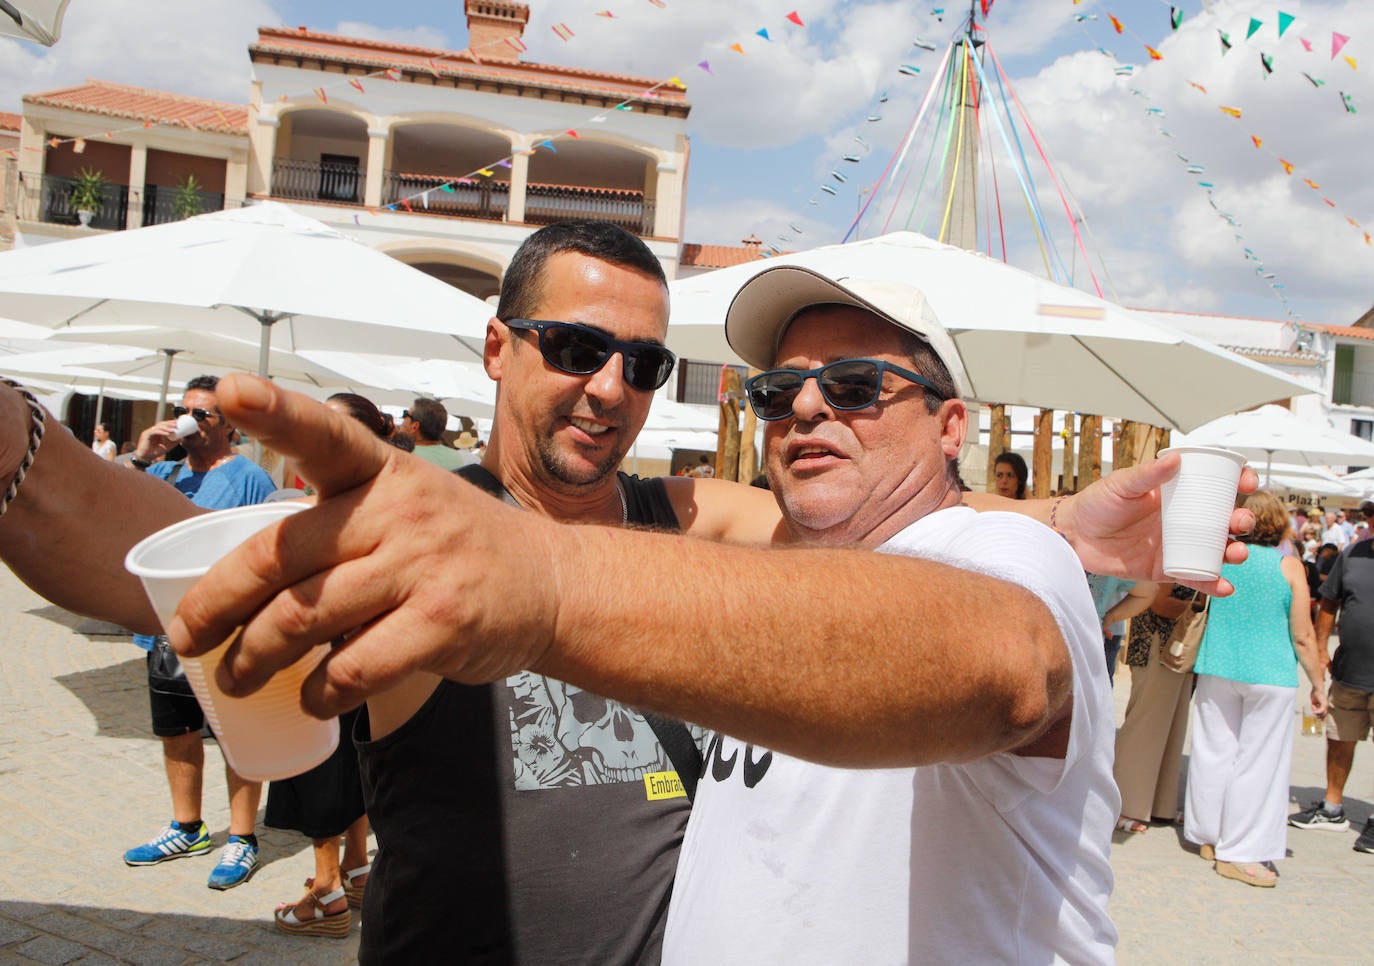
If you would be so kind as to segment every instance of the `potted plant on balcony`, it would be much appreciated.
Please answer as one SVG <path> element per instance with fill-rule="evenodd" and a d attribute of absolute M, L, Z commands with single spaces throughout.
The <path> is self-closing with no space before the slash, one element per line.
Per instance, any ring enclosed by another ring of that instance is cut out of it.
<path fill-rule="evenodd" d="M 189 218 L 202 213 L 204 209 L 200 193 L 202 186 L 197 180 L 194 174 L 190 174 L 178 187 L 173 198 L 172 207 L 175 218 L 179 220 Z"/>
<path fill-rule="evenodd" d="M 84 227 L 89 225 L 93 217 L 104 208 L 104 190 L 107 180 L 101 171 L 88 168 L 82 168 L 73 183 L 70 196 L 70 204 L 76 211 L 80 224 Z"/>

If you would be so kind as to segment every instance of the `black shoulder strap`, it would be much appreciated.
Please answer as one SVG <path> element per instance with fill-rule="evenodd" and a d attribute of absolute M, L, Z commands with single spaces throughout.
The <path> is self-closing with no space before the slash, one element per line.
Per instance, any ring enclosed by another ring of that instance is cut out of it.
<path fill-rule="evenodd" d="M 697 784 L 703 769 L 703 760 L 697 745 L 686 725 L 682 722 L 647 711 L 640 711 L 651 727 L 677 773 L 689 800 L 693 802 Z M 454 470 L 457 475 L 513 506 L 519 505 L 496 476 L 479 464 L 471 464 Z"/>

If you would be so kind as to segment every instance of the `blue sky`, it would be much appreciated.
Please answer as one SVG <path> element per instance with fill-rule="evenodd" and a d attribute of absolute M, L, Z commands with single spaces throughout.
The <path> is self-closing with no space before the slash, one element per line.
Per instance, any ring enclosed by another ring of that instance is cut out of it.
<path fill-rule="evenodd" d="M 1344 218 L 1374 229 L 1374 187 L 1366 173 L 1374 109 L 1374 5 L 1360 0 L 1269 2 L 1178 0 L 1183 28 L 1170 31 L 1169 4 L 1156 0 L 996 0 L 987 21 L 988 35 L 1055 166 L 1085 214 L 1093 260 L 1109 293 L 1128 305 L 1282 318 L 1289 309 L 1310 322 L 1348 323 L 1374 303 L 1374 250 Z M 838 242 L 856 212 L 859 190 L 873 184 L 902 137 L 965 5 L 946 1 L 943 23 L 931 14 L 938 4 L 890 0 L 663 0 L 534 0 L 526 59 L 659 77 L 681 75 L 694 108 L 686 240 L 732 244 L 751 232 L 786 249 Z M 249 65 L 245 51 L 258 24 L 286 24 L 454 48 L 467 44 L 462 2 L 324 0 L 72 0 L 62 43 L 50 51 L 0 40 L 0 109 L 18 110 L 18 92 L 62 86 L 88 76 L 239 101 L 246 100 Z M 1041 263 L 1024 216 L 1019 219 L 1001 169 L 1013 261 L 1033 270 Z M 867 146 L 835 196 L 817 192 L 858 135 Z M 1358 70 L 1328 55 L 1332 31 L 1344 33 Z M 1062 210 L 1046 217 L 1068 261 L 1068 219 Z M 1275 32 L 1279 10 L 1296 18 L 1281 41 Z M 1217 30 L 1227 30 L 1234 46 L 1223 58 Z M 564 42 L 550 29 L 561 22 L 575 34 Z M 1264 24 L 1248 42 L 1244 37 L 1251 16 Z M 1244 108 L 1242 121 L 1219 112 L 1229 104 Z M 1342 108 L 1339 92 L 1350 92 L 1357 114 Z M 1164 59 L 1151 64 L 1144 45 L 1157 47 Z M 897 72 L 902 63 L 922 68 L 914 78 Z M 1272 76 L 1259 63 L 1262 52 L 1274 58 Z M 1126 27 L 1119 36 L 1106 21 L 1110 13 Z M 1327 84 L 1318 89 L 1301 75 L 1304 69 Z M 937 45 L 935 53 L 912 45 L 917 39 Z M 1054 191 L 1041 174 L 1042 201 Z M 1181 156 L 1205 170 L 1190 174 Z M 785 20 L 795 9 L 806 26 Z M 1078 257 L 1074 279 L 1085 285 Z"/>

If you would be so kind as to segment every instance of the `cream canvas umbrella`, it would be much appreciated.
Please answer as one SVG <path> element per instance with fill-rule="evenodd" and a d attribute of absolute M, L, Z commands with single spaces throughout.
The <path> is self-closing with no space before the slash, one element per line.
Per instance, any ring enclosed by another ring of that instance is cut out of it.
<path fill-rule="evenodd" d="M 1195 429 L 1178 442 L 1222 446 L 1241 453 L 1248 458 L 1265 461 L 1267 481 L 1274 462 L 1311 466 L 1352 465 L 1374 465 L 1374 443 L 1324 424 L 1304 420 L 1283 407 L 1267 404 L 1254 410 L 1222 417 Z"/>
<path fill-rule="evenodd" d="M 270 376 L 272 348 L 294 353 L 314 349 L 390 354 L 419 358 L 477 358 L 491 308 L 486 303 L 279 204 L 268 202 L 161 225 L 115 232 L 0 253 L 0 316 L 73 334 L 90 327 L 139 327 L 203 331 L 252 343 L 260 349 L 256 372 Z"/>
<path fill-rule="evenodd" d="M 60 37 L 62 22 L 69 0 L 0 0 L 0 36 L 10 37 L 37 42 L 45 46 L 53 46 Z"/>
<path fill-rule="evenodd" d="M 1311 391 L 1277 372 L 1195 338 L 1142 319 L 1126 309 L 1077 290 L 1058 285 L 982 255 L 938 243 L 913 232 L 898 233 L 761 260 L 671 282 L 672 311 L 667 343 L 684 358 L 723 362 L 734 358 L 724 343 L 722 324 L 731 299 L 746 280 L 771 267 L 794 264 L 833 276 L 895 281 L 920 289 L 957 350 L 969 377 L 972 400 L 1099 414 L 1187 431 L 1228 412 Z"/>

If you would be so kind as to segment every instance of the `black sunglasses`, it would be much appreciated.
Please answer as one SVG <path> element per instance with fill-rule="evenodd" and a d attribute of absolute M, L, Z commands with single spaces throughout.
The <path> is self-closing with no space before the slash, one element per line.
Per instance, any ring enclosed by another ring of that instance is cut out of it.
<path fill-rule="evenodd" d="M 793 404 L 808 379 L 815 378 L 823 398 L 833 409 L 847 411 L 864 409 L 877 403 L 882 387 L 883 373 L 891 372 L 923 387 L 942 399 L 946 398 L 929 379 L 887 361 L 867 359 L 848 359 L 838 361 L 810 370 L 783 369 L 768 371 L 747 380 L 745 386 L 750 405 L 759 419 L 773 421 L 793 415 Z"/>
<path fill-rule="evenodd" d="M 618 340 L 587 326 L 575 323 L 514 318 L 504 321 L 509 328 L 536 331 L 541 355 L 554 368 L 569 374 L 588 375 L 599 371 L 615 353 L 622 357 L 624 379 L 633 389 L 652 392 L 664 385 L 669 377 L 676 360 L 675 355 L 664 346 L 652 342 Z"/>
<path fill-rule="evenodd" d="M 199 408 L 188 409 L 185 407 L 178 405 L 173 407 L 173 417 L 178 418 L 189 413 L 198 422 L 203 422 L 212 418 L 215 414 L 206 410 Z"/>
<path fill-rule="evenodd" d="M 414 419 L 409 410 L 407 409 L 402 411 L 401 418 L 403 420 L 410 419 Z"/>

